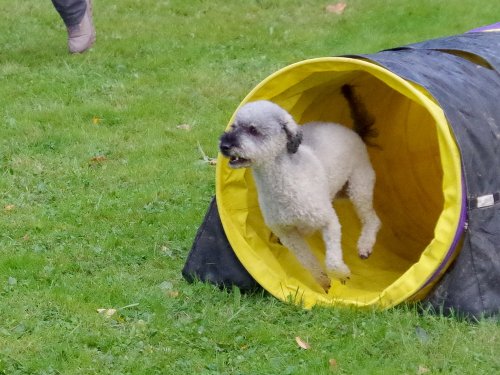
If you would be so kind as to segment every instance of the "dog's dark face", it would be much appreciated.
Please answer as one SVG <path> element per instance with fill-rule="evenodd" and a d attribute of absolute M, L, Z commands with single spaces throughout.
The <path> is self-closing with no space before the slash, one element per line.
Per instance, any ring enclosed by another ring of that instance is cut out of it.
<path fill-rule="evenodd" d="M 290 115 L 283 109 L 274 103 L 267 101 L 258 101 L 245 104 L 240 108 L 230 129 L 221 136 L 219 147 L 222 154 L 229 158 L 229 165 L 233 168 L 245 168 L 264 163 L 271 160 L 281 153 L 289 152 L 293 153 L 297 151 L 302 138 L 302 134 Z"/>

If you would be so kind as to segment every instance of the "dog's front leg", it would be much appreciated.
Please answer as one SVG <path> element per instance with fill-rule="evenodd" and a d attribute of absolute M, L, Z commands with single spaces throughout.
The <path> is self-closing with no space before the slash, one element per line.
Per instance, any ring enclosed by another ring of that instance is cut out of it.
<path fill-rule="evenodd" d="M 322 230 L 322 234 L 326 249 L 326 253 L 325 262 L 328 275 L 329 277 L 338 279 L 344 284 L 350 276 L 350 270 L 343 260 L 343 256 L 341 246 L 341 225 L 335 212 L 333 211 L 329 221 Z"/>
<path fill-rule="evenodd" d="M 320 263 L 311 251 L 308 244 L 300 233 L 295 229 L 286 230 L 276 231 L 277 234 L 282 244 L 295 254 L 295 256 L 302 266 L 307 269 L 326 292 L 328 292 L 330 285 L 330 280 Z"/>

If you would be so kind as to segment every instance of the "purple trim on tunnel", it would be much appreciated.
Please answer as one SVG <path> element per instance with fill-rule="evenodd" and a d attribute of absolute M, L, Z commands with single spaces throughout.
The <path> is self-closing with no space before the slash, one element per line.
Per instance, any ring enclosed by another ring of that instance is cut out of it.
<path fill-rule="evenodd" d="M 464 179 L 462 171 L 462 189 L 461 212 L 460 217 L 456 232 L 452 243 L 444 259 L 439 266 L 420 289 L 421 290 L 427 286 L 437 278 L 441 273 L 444 268 L 449 262 L 455 253 L 455 251 L 461 250 L 457 248 L 461 238 L 465 230 L 466 223 L 467 219 L 466 200 L 466 188 Z"/>
<path fill-rule="evenodd" d="M 477 32 L 500 31 L 500 22 L 499 22 L 481 27 L 468 31 L 469 32 Z"/>

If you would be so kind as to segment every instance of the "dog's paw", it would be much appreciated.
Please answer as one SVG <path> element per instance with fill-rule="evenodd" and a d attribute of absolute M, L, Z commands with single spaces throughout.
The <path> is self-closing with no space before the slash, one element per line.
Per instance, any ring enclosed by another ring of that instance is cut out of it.
<path fill-rule="evenodd" d="M 337 279 L 340 280 L 342 284 L 345 284 L 350 278 L 351 273 L 349 268 L 348 267 L 348 266 L 343 263 L 337 265 L 329 267 L 327 270 L 328 276 L 333 279 Z"/>
<path fill-rule="evenodd" d="M 363 259 L 367 259 L 371 255 L 373 250 L 370 248 L 359 248 L 358 253 L 360 258 Z"/>

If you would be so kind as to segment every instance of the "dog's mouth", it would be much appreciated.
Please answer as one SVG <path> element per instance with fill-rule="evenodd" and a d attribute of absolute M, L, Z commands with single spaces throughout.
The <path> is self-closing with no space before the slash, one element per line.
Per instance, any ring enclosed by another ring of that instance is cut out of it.
<path fill-rule="evenodd" d="M 238 168 L 245 168 L 250 166 L 251 164 L 251 160 L 236 156 L 230 156 L 229 159 L 229 165 L 230 167 L 235 169 Z"/>

